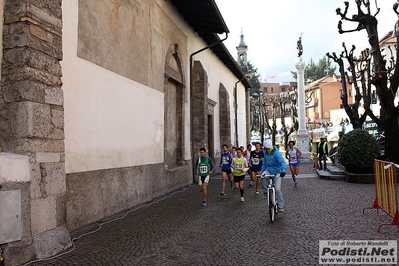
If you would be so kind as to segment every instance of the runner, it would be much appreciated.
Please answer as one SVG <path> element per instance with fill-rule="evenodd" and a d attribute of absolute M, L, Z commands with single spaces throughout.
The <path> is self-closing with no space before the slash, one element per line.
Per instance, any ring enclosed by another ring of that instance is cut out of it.
<path fill-rule="evenodd" d="M 215 167 L 212 160 L 209 156 L 206 155 L 206 149 L 204 148 L 200 148 L 200 155 L 196 161 L 195 163 L 194 170 L 195 180 L 198 180 L 198 184 L 201 192 L 203 193 L 203 197 L 202 206 L 207 206 L 206 197 L 207 199 L 207 187 L 210 177 L 214 171 Z"/>
<path fill-rule="evenodd" d="M 222 172 L 222 191 L 220 194 L 220 195 L 225 196 L 225 192 L 226 178 L 227 177 L 230 182 L 231 186 L 230 184 L 231 189 L 234 189 L 234 184 L 232 179 L 231 164 L 232 160 L 230 152 L 228 151 L 228 147 L 225 143 L 222 148 L 223 150 L 223 152 L 221 156 L 220 165 Z"/>
<path fill-rule="evenodd" d="M 247 149 L 244 154 L 244 155 L 249 165 L 249 168 L 247 172 L 249 176 L 250 179 L 251 177 L 251 170 L 252 172 L 250 165 L 250 160 L 252 149 L 252 145 L 250 144 L 247 145 Z M 254 185 L 253 184 L 252 179 L 250 182 L 250 186 Z"/>
<path fill-rule="evenodd" d="M 255 146 L 255 150 L 251 152 L 250 161 L 249 160 L 252 171 L 251 174 L 251 183 L 256 180 L 256 189 L 255 194 L 257 195 L 259 194 L 260 178 L 259 176 L 261 173 L 262 164 L 264 159 L 264 153 L 261 148 L 261 143 L 256 143 Z M 258 177 L 255 176 L 258 175 Z"/>
<path fill-rule="evenodd" d="M 231 149 L 231 153 L 230 156 L 231 154 L 231 159 L 238 157 L 237 156 L 237 151 L 236 153 L 237 149 L 234 145 Z"/>
<path fill-rule="evenodd" d="M 237 149 L 237 157 L 233 159 L 231 167 L 231 169 L 234 175 L 234 181 L 235 187 L 236 189 L 240 189 L 241 198 L 241 202 L 244 202 L 244 196 L 243 198 L 244 192 L 244 187 L 245 173 L 248 169 L 248 165 L 246 160 L 243 156 L 241 149 Z"/>
<path fill-rule="evenodd" d="M 295 141 L 289 141 L 289 146 L 286 152 L 286 157 L 289 161 L 289 165 L 292 176 L 292 178 L 294 182 L 294 187 L 297 187 L 297 175 L 299 174 L 300 160 L 301 156 L 302 158 L 302 154 L 301 152 L 298 148 L 294 147 L 295 145 Z"/>

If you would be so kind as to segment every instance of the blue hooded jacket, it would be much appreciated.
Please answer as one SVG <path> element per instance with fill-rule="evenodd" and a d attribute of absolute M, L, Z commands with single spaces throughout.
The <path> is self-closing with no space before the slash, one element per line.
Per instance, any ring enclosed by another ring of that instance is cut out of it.
<path fill-rule="evenodd" d="M 283 157 L 277 148 L 278 147 L 273 146 L 273 149 L 271 153 L 269 153 L 266 151 L 264 151 L 264 159 L 261 172 L 267 171 L 271 174 L 279 174 L 282 172 L 286 172 L 286 165 L 285 161 Z"/>

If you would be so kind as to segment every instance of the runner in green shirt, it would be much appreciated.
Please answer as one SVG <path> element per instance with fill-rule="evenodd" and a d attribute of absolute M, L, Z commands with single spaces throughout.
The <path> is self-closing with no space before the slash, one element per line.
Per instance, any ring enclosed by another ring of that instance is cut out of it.
<path fill-rule="evenodd" d="M 212 160 L 209 156 L 206 155 L 206 149 L 204 148 L 200 148 L 200 158 L 199 156 L 195 163 L 194 170 L 195 180 L 198 180 L 198 184 L 201 192 L 203 193 L 203 197 L 202 206 L 206 206 L 207 204 L 206 200 L 207 194 L 207 187 L 210 177 L 215 170 L 215 168 L 214 164 Z"/>

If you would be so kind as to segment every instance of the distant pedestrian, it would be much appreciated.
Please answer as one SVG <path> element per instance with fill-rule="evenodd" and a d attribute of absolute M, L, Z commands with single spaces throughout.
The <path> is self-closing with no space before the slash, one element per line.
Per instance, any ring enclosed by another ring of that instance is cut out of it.
<path fill-rule="evenodd" d="M 242 150 L 238 148 L 237 153 L 237 157 L 233 159 L 231 168 L 234 176 L 234 181 L 235 187 L 236 189 L 240 189 L 241 201 L 242 202 L 244 202 L 244 189 L 245 173 L 248 169 L 248 165 L 247 161 L 245 157 L 243 157 Z"/>
<path fill-rule="evenodd" d="M 345 131 L 345 123 L 343 118 L 342 117 L 339 123 L 339 125 L 341 126 L 341 130 L 343 133 L 347 133 Z"/>
<path fill-rule="evenodd" d="M 257 195 L 259 194 L 260 180 L 261 171 L 262 165 L 264 158 L 264 153 L 261 148 L 261 143 L 256 143 L 255 146 L 255 150 L 251 152 L 249 163 L 252 171 L 251 172 L 251 185 L 255 180 L 256 184 L 256 189 L 255 194 Z"/>
<path fill-rule="evenodd" d="M 302 156 L 302 154 L 300 150 L 298 148 L 294 147 L 295 145 L 295 141 L 289 141 L 289 146 L 286 152 L 286 158 L 288 159 L 289 163 L 290 170 L 292 175 L 292 178 L 294 182 L 294 187 L 297 187 L 297 175 L 299 174 L 300 160 Z"/>
<path fill-rule="evenodd" d="M 223 150 L 223 152 L 221 156 L 220 165 L 222 172 L 222 190 L 220 194 L 220 195 L 225 196 L 225 191 L 226 179 L 227 177 L 230 182 L 230 186 L 233 190 L 234 189 L 234 185 L 232 177 L 231 164 L 232 160 L 231 155 L 226 144 L 224 144 L 222 148 Z"/>
<path fill-rule="evenodd" d="M 237 157 L 237 149 L 234 145 L 231 149 L 231 153 L 230 154 L 232 160 L 234 158 Z"/>
<path fill-rule="evenodd" d="M 200 148 L 200 155 L 196 161 L 195 163 L 194 170 L 195 179 L 198 180 L 198 184 L 201 192 L 203 193 L 203 197 L 202 206 L 207 206 L 207 187 L 210 177 L 215 170 L 215 168 L 214 164 L 212 160 L 209 156 L 206 155 L 206 149 L 204 148 Z"/>
<path fill-rule="evenodd" d="M 319 145 L 318 143 L 318 148 L 317 153 L 318 151 L 319 170 L 323 170 L 326 171 L 326 163 L 328 152 L 328 147 L 326 141 L 325 143 L 325 138 L 321 138 L 320 141 Z M 322 160 L 324 163 L 324 167 L 323 169 Z"/>
<path fill-rule="evenodd" d="M 347 117 L 345 120 L 345 134 L 348 133 L 353 130 L 353 126 L 352 124 L 348 119 Z"/>

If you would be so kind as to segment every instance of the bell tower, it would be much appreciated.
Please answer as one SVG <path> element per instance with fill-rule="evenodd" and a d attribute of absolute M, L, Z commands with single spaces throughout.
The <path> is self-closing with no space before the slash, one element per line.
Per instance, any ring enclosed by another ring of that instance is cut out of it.
<path fill-rule="evenodd" d="M 243 71 L 245 73 L 249 72 L 248 71 L 247 58 L 247 53 L 248 47 L 245 43 L 244 40 L 244 36 L 242 31 L 241 29 L 240 42 L 236 48 L 237 50 L 237 62 L 240 67 Z"/>

